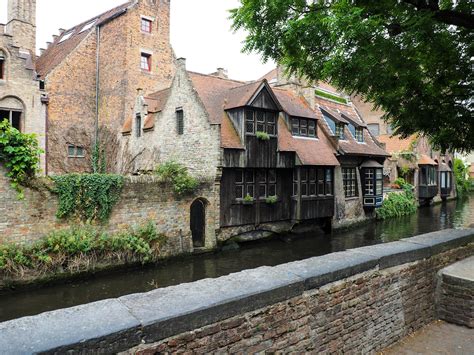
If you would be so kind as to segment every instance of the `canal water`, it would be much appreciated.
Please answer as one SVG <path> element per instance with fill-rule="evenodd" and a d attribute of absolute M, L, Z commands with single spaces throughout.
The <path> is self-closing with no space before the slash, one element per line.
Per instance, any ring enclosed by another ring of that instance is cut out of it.
<path fill-rule="evenodd" d="M 85 281 L 76 281 L 71 283 L 46 287 L 33 290 L 0 295 L 0 322 L 25 316 L 38 314 L 43 312 L 87 303 L 134 293 L 145 292 L 160 287 L 164 287 L 206 278 L 213 278 L 248 269 L 264 266 L 271 266 L 362 246 L 388 242 L 425 233 L 451 228 L 461 228 L 474 227 L 474 196 L 467 200 L 461 201 L 452 201 L 430 207 L 421 208 L 415 215 L 379 222 L 373 222 L 349 231 L 334 232 L 330 235 L 310 233 L 293 238 L 274 239 L 243 245 L 237 250 L 207 254 L 171 261 L 165 264 L 104 275 L 93 276 Z"/>

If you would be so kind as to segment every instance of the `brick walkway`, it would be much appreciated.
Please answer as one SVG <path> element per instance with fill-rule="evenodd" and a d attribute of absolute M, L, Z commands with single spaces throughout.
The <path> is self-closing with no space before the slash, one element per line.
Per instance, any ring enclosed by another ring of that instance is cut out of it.
<path fill-rule="evenodd" d="M 436 321 L 402 340 L 398 343 L 382 352 L 382 354 L 387 355 L 404 354 L 408 355 L 421 354 L 438 354 L 461 355 L 470 355 L 474 354 L 474 329 L 469 328 L 446 323 L 442 321 Z"/>

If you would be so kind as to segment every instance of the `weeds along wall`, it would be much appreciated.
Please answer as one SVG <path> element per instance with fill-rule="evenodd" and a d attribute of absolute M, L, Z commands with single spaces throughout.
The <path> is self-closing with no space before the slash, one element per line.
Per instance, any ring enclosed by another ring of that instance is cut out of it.
<path fill-rule="evenodd" d="M 192 252 L 192 238 L 190 228 L 190 206 L 197 197 L 206 201 L 206 247 L 212 247 L 215 243 L 215 217 L 218 212 L 218 203 L 213 183 L 202 184 L 192 196 L 176 198 L 171 186 L 159 182 L 157 178 L 152 176 L 126 177 L 124 183 L 120 197 L 103 229 L 110 232 L 117 232 L 148 221 L 156 222 L 158 233 L 165 235 L 168 243 L 163 247 L 163 257 Z M 69 221 L 57 219 L 56 215 L 58 208 L 58 196 L 51 191 L 53 182 L 39 179 L 33 183 L 34 187 L 24 188 L 24 199 L 19 200 L 17 192 L 11 186 L 11 181 L 6 175 L 6 170 L 0 166 L 0 244 L 15 243 L 31 243 L 43 237 L 54 230 L 67 228 L 73 224 Z"/>

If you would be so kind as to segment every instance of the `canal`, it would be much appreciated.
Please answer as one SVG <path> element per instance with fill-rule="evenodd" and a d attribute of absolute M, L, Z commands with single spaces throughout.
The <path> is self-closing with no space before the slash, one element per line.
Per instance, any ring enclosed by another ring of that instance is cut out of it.
<path fill-rule="evenodd" d="M 474 227 L 474 196 L 463 201 L 452 201 L 430 207 L 421 208 L 415 215 L 379 222 L 373 222 L 349 231 L 334 232 L 330 235 L 311 233 L 292 238 L 279 238 L 242 245 L 239 250 L 226 251 L 174 260 L 164 264 L 104 275 L 91 276 L 89 279 L 27 291 L 11 293 L 0 295 L 0 322 L 56 309 L 64 308 L 133 293 L 145 292 L 160 287 L 164 287 L 206 278 L 213 278 L 248 269 L 264 266 L 271 266 L 362 246 L 387 242 L 443 229 Z"/>

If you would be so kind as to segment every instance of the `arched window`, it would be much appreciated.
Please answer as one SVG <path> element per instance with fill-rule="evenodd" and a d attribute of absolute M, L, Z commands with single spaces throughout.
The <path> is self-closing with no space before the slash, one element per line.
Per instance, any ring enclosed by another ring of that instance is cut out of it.
<path fill-rule="evenodd" d="M 0 121 L 3 121 L 4 119 L 8 120 L 12 127 L 16 128 L 21 132 L 23 128 L 23 122 L 24 106 L 22 102 L 18 99 L 14 97 L 6 97 L 0 100 Z"/>
<path fill-rule="evenodd" d="M 5 54 L 1 49 L 0 52 L 0 80 L 5 80 L 6 78 L 6 58 Z"/>

